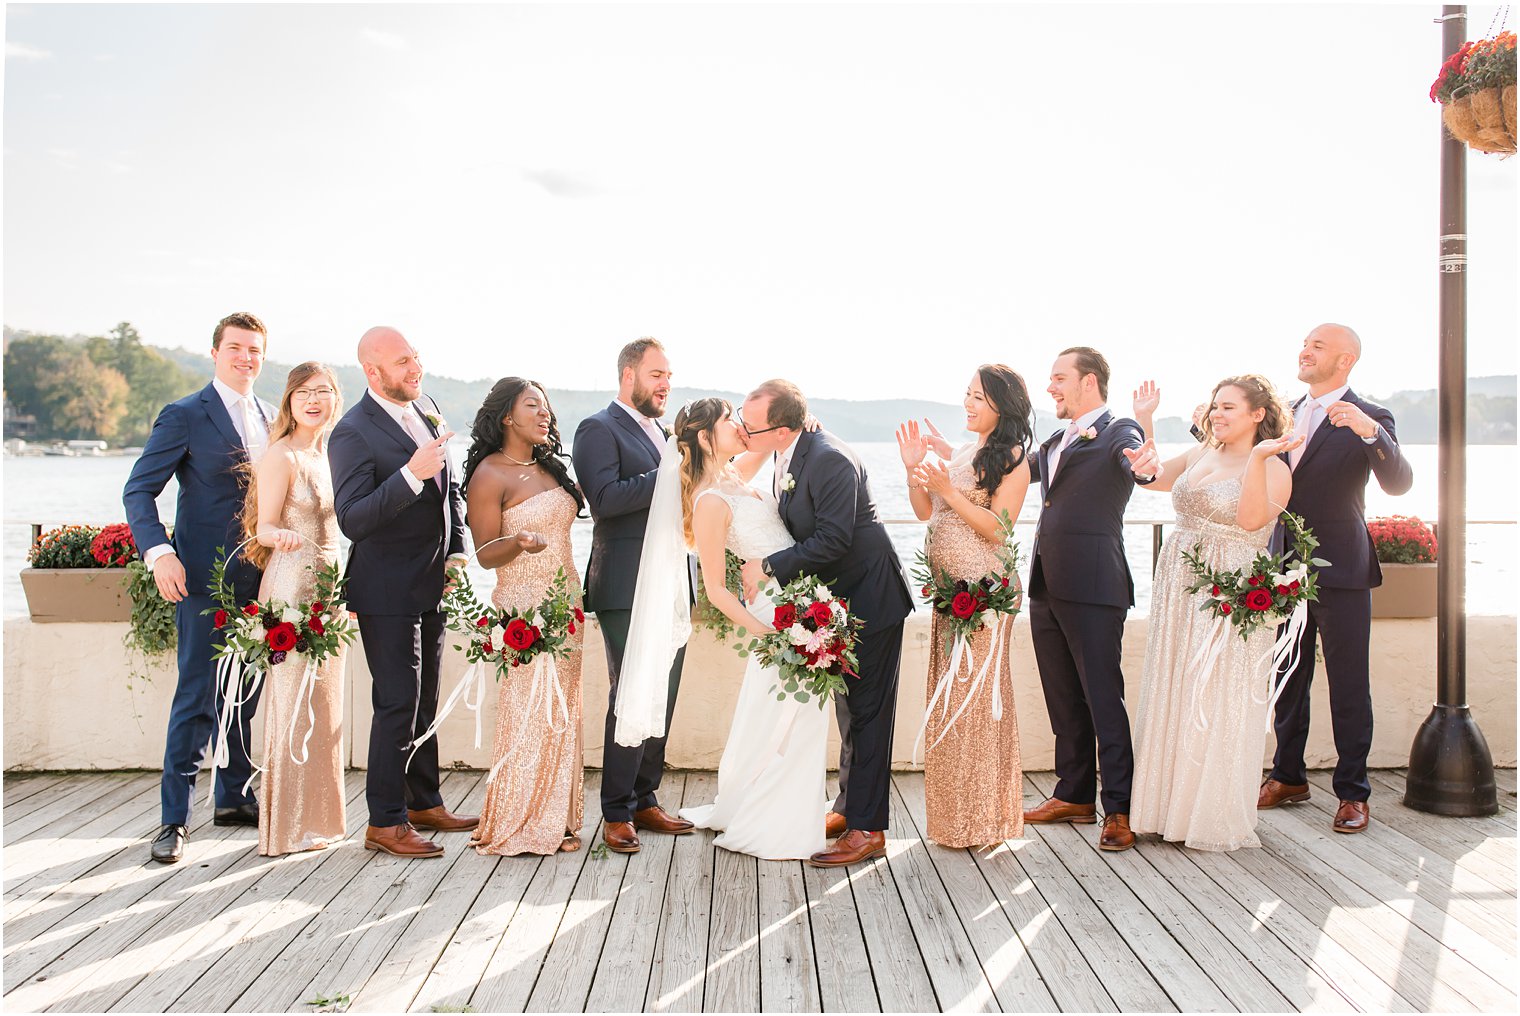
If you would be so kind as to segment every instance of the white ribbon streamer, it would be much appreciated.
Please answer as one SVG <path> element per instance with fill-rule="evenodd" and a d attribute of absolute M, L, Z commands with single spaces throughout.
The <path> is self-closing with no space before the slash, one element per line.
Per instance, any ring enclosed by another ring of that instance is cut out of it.
<path fill-rule="evenodd" d="M 232 723 L 237 722 L 240 738 L 243 727 L 243 706 L 256 697 L 263 679 L 263 669 L 248 668 L 237 651 L 229 651 L 218 660 L 215 676 L 215 687 L 221 702 L 217 725 L 213 732 L 210 752 L 213 762 L 213 769 L 229 767 L 230 762 L 230 735 Z M 250 775 L 241 789 L 241 794 L 246 796 L 255 776 L 267 770 L 253 762 L 249 748 L 245 741 L 243 748 L 251 767 Z M 223 559 L 230 563 L 239 551 L 256 538 L 250 537 L 239 544 Z M 240 688 L 246 679 L 248 686 L 236 699 L 232 693 L 232 684 L 235 679 Z M 215 771 L 208 787 L 208 804 L 214 799 Z"/>
<path fill-rule="evenodd" d="M 305 698 L 308 729 L 302 741 L 299 758 L 295 753 L 295 738 L 300 716 L 299 710 L 293 710 L 289 736 L 289 750 L 292 761 L 301 766 L 307 761 L 309 742 L 315 730 L 314 693 L 319 676 L 319 670 L 316 661 L 308 658 L 296 696 L 297 702 Z"/>
<path fill-rule="evenodd" d="M 523 710 L 523 718 L 502 756 L 493 764 L 486 781 L 488 785 L 492 782 L 507 759 L 513 755 L 524 739 L 531 719 L 540 699 L 543 701 L 545 722 L 550 733 L 557 735 L 563 733 L 570 723 L 566 698 L 560 681 L 555 657 L 545 651 L 534 658 L 527 702 Z M 555 721 L 556 706 L 560 717 L 558 726 Z"/>
<path fill-rule="evenodd" d="M 920 752 L 935 705 L 940 705 L 942 718 L 948 710 L 952 682 L 956 680 L 964 684 L 967 678 L 958 676 L 964 658 L 967 677 L 974 675 L 960 705 L 946 723 L 936 739 L 927 750 L 932 750 L 941 743 L 975 697 L 990 674 L 992 683 L 992 714 L 995 721 L 1001 721 L 1003 710 L 1001 687 L 1002 662 L 1004 657 L 1003 637 L 1004 625 L 1012 622 L 1010 616 L 996 611 L 991 626 L 993 648 L 984 659 L 980 669 L 976 667 L 970 644 L 961 632 L 956 634 L 946 671 L 938 680 L 915 742 L 912 757 L 915 762 L 920 760 Z"/>
<path fill-rule="evenodd" d="M 475 713 L 475 727 L 474 746 L 478 749 L 481 744 L 481 719 L 480 708 L 484 694 L 485 660 L 478 660 L 467 668 L 426 731 L 413 741 L 404 768 L 409 771 L 410 763 L 419 747 L 429 739 L 437 734 L 442 724 L 451 713 L 457 703 L 462 701 L 468 711 Z M 470 693 L 473 688 L 474 693 L 473 700 Z"/>

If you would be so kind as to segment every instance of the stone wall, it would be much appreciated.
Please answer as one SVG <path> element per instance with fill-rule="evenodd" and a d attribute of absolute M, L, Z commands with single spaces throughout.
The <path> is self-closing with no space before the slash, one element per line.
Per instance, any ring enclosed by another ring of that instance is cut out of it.
<path fill-rule="evenodd" d="M 10 619 L 4 624 L 4 767 L 8 770 L 159 768 L 168 707 L 176 677 L 170 668 L 154 669 L 149 680 L 129 681 L 129 667 L 121 642 L 125 624 L 35 624 L 27 619 Z M 1405 766 L 1415 731 L 1431 709 L 1435 683 L 1435 620 L 1375 620 L 1372 659 L 1375 736 L 1371 762 L 1376 767 Z M 716 769 L 731 719 L 744 662 L 731 650 L 701 633 L 690 646 L 667 758 L 677 768 Z M 1497 764 L 1511 768 L 1516 762 L 1516 619 L 1512 616 L 1472 616 L 1466 621 L 1469 700 Z M 1026 769 L 1051 769 L 1053 745 L 1026 622 L 1019 622 L 1014 632 L 1013 693 Z M 920 614 L 909 620 L 905 637 L 894 753 L 898 767 L 913 768 L 909 758 L 922 716 L 929 646 L 927 618 Z M 599 767 L 608 686 L 602 641 L 593 621 L 584 656 L 584 721 L 587 766 Z M 486 769 L 495 719 L 495 689 L 488 686 L 482 713 L 482 747 L 474 748 L 475 715 L 460 709 L 447 720 L 441 734 L 443 762 Z M 368 747 L 370 679 L 360 647 L 352 648 L 345 687 L 350 761 L 362 767 Z M 1315 767 L 1334 763 L 1323 671 L 1314 686 L 1308 762 Z M 1127 623 L 1124 662 L 1132 704 L 1138 690 L 1148 623 L 1140 617 Z M 445 654 L 444 697 L 463 674 L 463 654 L 450 651 Z M 837 756 L 837 736 L 831 735 L 830 758 Z"/>

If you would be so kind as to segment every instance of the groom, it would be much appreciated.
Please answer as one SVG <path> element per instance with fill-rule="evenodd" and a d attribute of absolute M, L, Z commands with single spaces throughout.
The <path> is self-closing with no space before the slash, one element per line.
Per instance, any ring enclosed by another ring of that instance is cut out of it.
<path fill-rule="evenodd" d="M 1044 442 L 1031 460 L 1032 478 L 1040 481 L 1042 508 L 1033 543 L 1028 587 L 1031 635 L 1055 742 L 1055 765 L 1058 781 L 1053 797 L 1023 814 L 1025 823 L 1094 823 L 1097 780 L 1101 766 L 1104 819 L 1099 848 L 1119 852 L 1135 844 L 1128 820 L 1133 755 L 1120 660 L 1126 612 L 1134 604 L 1133 585 L 1123 546 L 1123 513 L 1136 483 L 1154 483 L 1154 476 L 1135 475 L 1128 455 L 1141 447 L 1145 437 L 1135 420 L 1114 418 L 1106 406 L 1110 370 L 1105 357 L 1091 346 L 1064 349 L 1053 365 L 1047 392 L 1056 403 L 1056 416 L 1068 424 Z"/>
<path fill-rule="evenodd" d="M 872 500 L 864 468 L 849 448 L 827 432 L 804 429 L 809 413 L 804 395 L 791 381 L 773 380 L 761 384 L 744 402 L 741 414 L 750 449 L 775 453 L 775 489 L 782 519 L 797 543 L 760 561 L 744 562 L 745 590 L 756 589 L 767 576 L 785 584 L 806 573 L 818 577 L 847 602 L 850 612 L 866 622 L 857 648 L 859 677 L 834 701 L 841 734 L 840 795 L 826 821 L 826 833 L 837 838 L 831 847 L 809 858 L 814 867 L 840 867 L 884 854 L 889 811 L 891 750 L 904 622 L 914 605 L 897 556 Z"/>
<path fill-rule="evenodd" d="M 415 738 L 431 726 L 436 713 L 446 621 L 439 604 L 446 588 L 446 571 L 464 567 L 463 512 L 458 486 L 446 452 L 448 437 L 436 413 L 430 418 L 417 403 L 423 371 L 418 352 L 393 328 L 375 327 L 361 336 L 358 355 L 369 389 L 344 416 L 328 438 L 335 507 L 340 529 L 352 542 L 347 568 L 348 608 L 358 614 L 361 639 L 372 678 L 373 713 L 366 786 L 369 821 L 364 847 L 404 857 L 440 857 L 444 850 L 416 830 L 457 831 L 475 828 L 479 818 L 449 813 L 440 794 L 437 738 L 424 742 L 406 765 Z"/>

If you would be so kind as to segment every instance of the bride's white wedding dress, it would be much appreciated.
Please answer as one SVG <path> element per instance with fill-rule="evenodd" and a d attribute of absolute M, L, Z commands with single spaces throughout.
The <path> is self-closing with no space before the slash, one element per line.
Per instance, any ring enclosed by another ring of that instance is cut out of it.
<path fill-rule="evenodd" d="M 718 795 L 712 805 L 681 809 L 680 815 L 700 827 L 720 831 L 715 844 L 729 850 L 767 859 L 802 859 L 825 848 L 824 822 L 827 806 L 825 778 L 828 711 L 816 701 L 776 700 L 777 673 L 750 656 L 718 773 Z M 772 495 L 747 488 L 732 491 L 704 490 L 697 497 L 721 497 L 733 512 L 726 547 L 745 561 L 762 558 L 793 544 Z M 769 621 L 771 602 L 763 589 L 750 610 L 761 620 Z"/>

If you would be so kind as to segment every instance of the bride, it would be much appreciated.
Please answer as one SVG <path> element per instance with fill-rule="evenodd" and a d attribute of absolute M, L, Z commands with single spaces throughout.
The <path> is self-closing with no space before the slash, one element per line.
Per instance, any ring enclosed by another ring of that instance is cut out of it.
<path fill-rule="evenodd" d="M 764 456 L 747 453 L 745 434 L 725 400 L 705 397 L 679 411 L 661 460 L 646 531 L 628 641 L 616 701 L 616 741 L 627 744 L 664 733 L 667 674 L 675 653 L 690 635 L 689 552 L 695 546 L 707 596 L 713 606 L 751 635 L 772 632 L 770 602 L 764 589 L 750 609 L 725 585 L 725 549 L 746 560 L 763 558 L 792 544 L 773 497 L 748 485 Z M 696 826 L 718 830 L 717 846 L 767 859 L 804 859 L 824 848 L 825 765 L 828 713 L 815 701 L 776 700 L 777 673 L 750 656 L 718 773 L 718 793 L 714 804 L 680 810 Z"/>

